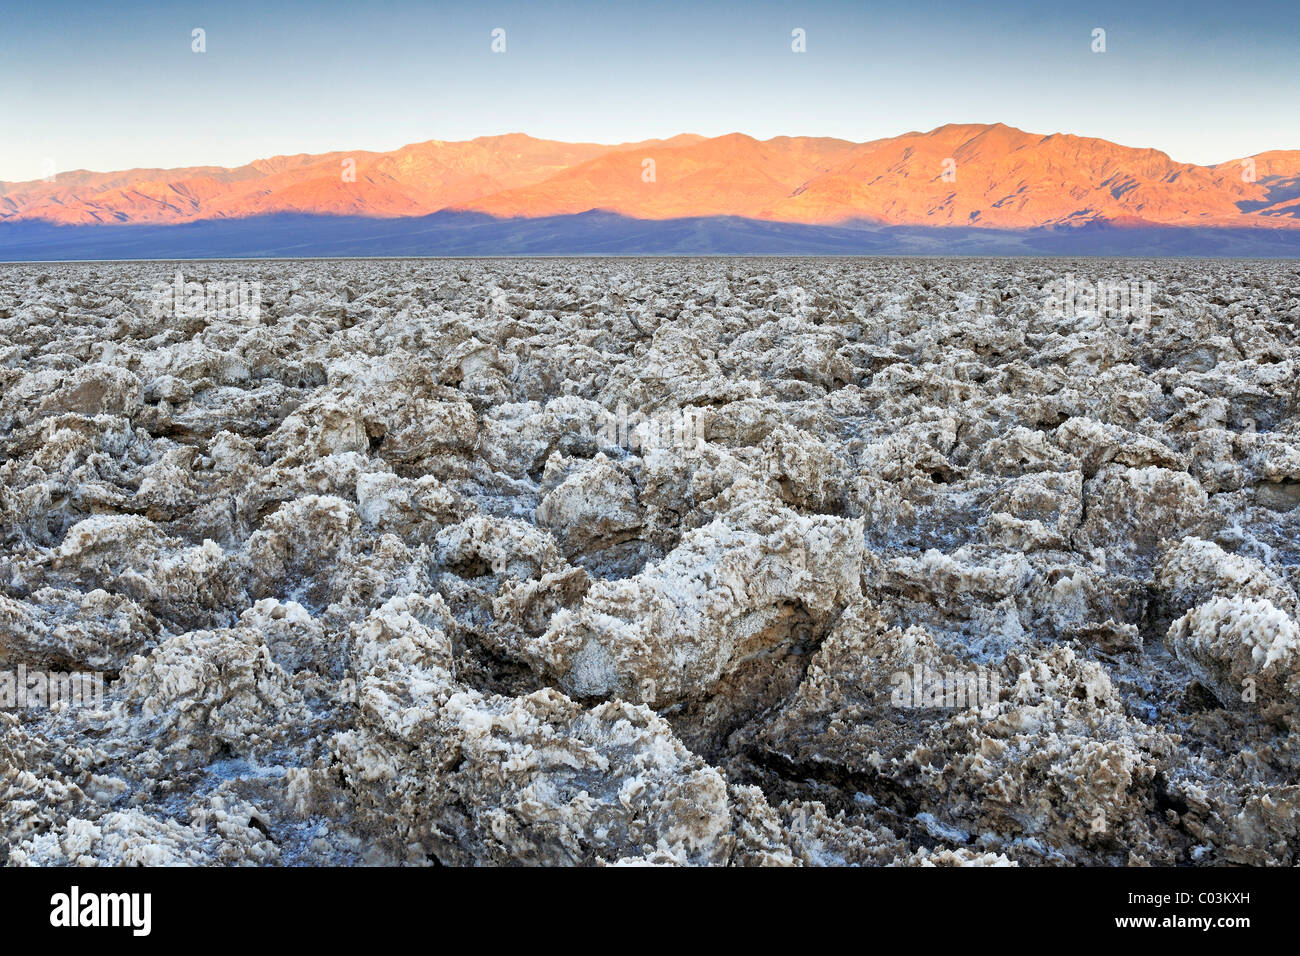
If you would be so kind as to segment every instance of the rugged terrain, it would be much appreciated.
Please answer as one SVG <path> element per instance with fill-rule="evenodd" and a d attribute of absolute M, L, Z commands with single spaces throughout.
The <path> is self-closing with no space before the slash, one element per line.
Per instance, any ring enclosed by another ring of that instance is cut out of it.
<path fill-rule="evenodd" d="M 1300 622 L 1300 264 L 1287 260 L 553 260 L 185 263 L 185 281 L 261 283 L 258 314 L 159 314 L 157 284 L 172 282 L 177 263 L 0 266 L 0 671 L 101 672 L 106 695 L 94 705 L 0 710 L 0 860 L 12 864 L 1111 864 L 1300 864 Z M 1068 272 L 1080 280 L 1147 281 L 1153 293 L 1147 316 L 1064 314 L 1050 307 L 1050 285 Z M 977 678 L 979 701 L 950 701 L 951 676 Z"/>

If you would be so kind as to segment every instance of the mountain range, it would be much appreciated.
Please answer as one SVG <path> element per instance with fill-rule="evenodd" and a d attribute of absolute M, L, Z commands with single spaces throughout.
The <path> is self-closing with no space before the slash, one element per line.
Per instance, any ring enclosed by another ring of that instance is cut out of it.
<path fill-rule="evenodd" d="M 400 254 L 489 254 L 493 251 L 600 252 L 602 237 L 641 236 L 615 251 L 773 252 L 763 241 L 750 250 L 744 235 L 782 237 L 777 251 L 881 251 L 879 237 L 925 234 L 936 252 L 958 244 L 969 251 L 995 251 L 1078 235 L 1082 252 L 1132 246 L 1142 235 L 1205 238 L 1211 253 L 1300 255 L 1300 150 L 1277 150 L 1206 166 L 1176 162 L 1163 152 L 1067 134 L 1039 135 L 1000 124 L 966 124 L 860 143 L 833 138 L 779 137 L 761 141 L 739 133 L 710 138 L 692 134 L 616 145 L 557 142 L 514 133 L 459 142 L 427 141 L 389 152 L 352 151 L 275 157 L 240 166 L 60 173 L 49 182 L 0 183 L 0 258 L 36 258 L 62 250 L 113 258 L 127 244 L 139 255 L 165 256 L 181 237 L 223 236 L 219 249 L 205 253 L 205 240 L 176 255 L 326 255 L 341 242 L 356 254 L 398 254 L 389 242 L 353 242 L 359 235 L 403 236 Z M 268 247 L 267 235 L 297 221 L 309 231 Z M 664 250 L 665 236 L 681 234 L 685 222 L 698 240 Z M 487 248 L 463 241 L 472 226 Z M 712 248 L 724 232 L 736 248 Z M 321 245 L 310 237 L 323 231 L 334 238 Z M 156 227 L 192 227 L 175 234 Z"/>

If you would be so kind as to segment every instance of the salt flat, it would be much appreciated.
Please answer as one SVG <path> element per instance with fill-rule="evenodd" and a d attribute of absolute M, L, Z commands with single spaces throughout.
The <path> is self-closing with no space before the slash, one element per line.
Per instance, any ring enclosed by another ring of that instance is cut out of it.
<path fill-rule="evenodd" d="M 1133 864 L 1300 864 L 1297 711 L 1300 664 L 1300 264 L 1293 260 L 665 259 L 39 263 L 0 267 L 0 857 L 10 864 L 244 863 Z M 51 707 L 52 685 L 64 675 L 99 675 L 103 693 Z"/>

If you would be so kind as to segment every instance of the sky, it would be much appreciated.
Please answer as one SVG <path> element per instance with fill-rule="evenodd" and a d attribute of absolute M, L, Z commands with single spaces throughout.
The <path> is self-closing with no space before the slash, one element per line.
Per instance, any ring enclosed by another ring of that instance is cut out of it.
<path fill-rule="evenodd" d="M 2 1 L 0 27 L 0 180 L 22 181 L 72 169 L 237 165 L 274 155 L 358 149 L 387 150 L 430 139 L 457 140 L 513 132 L 560 140 L 617 143 L 686 133 L 832 136 L 860 142 L 955 123 L 1003 122 L 1035 133 L 1066 132 L 1163 150 L 1178 161 L 1211 164 L 1271 149 L 1300 149 L 1300 0 L 1083 3 L 859 0 L 855 2 L 679 2 L 675 0 L 501 3 L 358 2 L 76 3 Z M 192 30 L 205 30 L 206 52 L 192 52 Z M 791 51 L 794 29 L 805 31 L 806 53 Z M 1093 52 L 1093 30 L 1105 29 L 1105 53 Z M 505 52 L 492 52 L 494 29 L 505 30 Z"/>

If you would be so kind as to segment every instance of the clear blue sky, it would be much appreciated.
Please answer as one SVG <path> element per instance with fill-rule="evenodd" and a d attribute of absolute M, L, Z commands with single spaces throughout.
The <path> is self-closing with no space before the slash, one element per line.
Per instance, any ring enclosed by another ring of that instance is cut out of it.
<path fill-rule="evenodd" d="M 941 2 L 873 0 L 854 2 L 679 2 L 449 3 L 381 2 L 67 3 L 6 1 L 0 23 L 0 180 L 39 177 L 48 158 L 58 170 L 213 164 L 230 166 L 276 154 L 352 149 L 388 150 L 412 142 L 522 131 L 539 137 L 612 143 L 681 133 L 834 136 L 860 141 L 957 122 L 1003 122 L 1035 132 L 1070 132 L 1161 149 L 1180 161 L 1211 163 L 1274 148 L 1300 148 L 1300 0 L 1250 2 Z M 207 30 L 207 53 L 190 52 L 193 27 Z M 491 53 L 491 30 L 506 29 L 507 53 Z M 807 53 L 790 52 L 794 27 L 807 30 Z M 1091 31 L 1106 29 L 1107 53 L 1091 53 Z"/>

